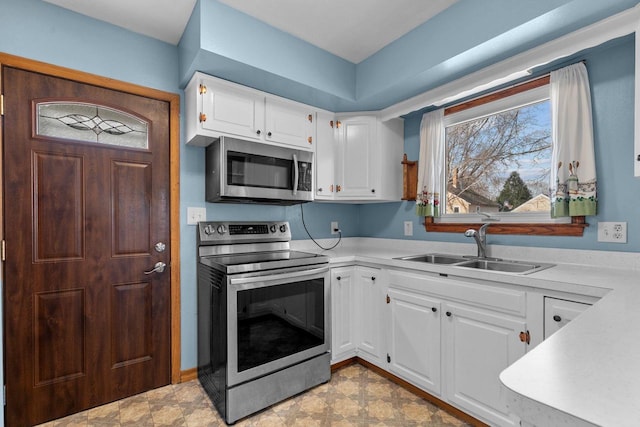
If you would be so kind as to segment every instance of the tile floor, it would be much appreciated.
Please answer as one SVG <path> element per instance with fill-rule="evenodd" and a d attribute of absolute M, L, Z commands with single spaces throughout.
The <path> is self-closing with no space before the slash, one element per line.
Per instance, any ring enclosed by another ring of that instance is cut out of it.
<path fill-rule="evenodd" d="M 374 372 L 358 364 L 353 364 L 334 372 L 330 382 L 275 405 L 257 414 L 236 422 L 237 427 L 302 426 L 420 426 L 461 427 L 467 424 Z M 198 382 L 194 381 L 168 386 L 82 412 L 71 416 L 41 425 L 46 427 L 61 426 L 93 426 L 97 427 L 120 426 L 184 426 L 189 427 L 212 426 L 225 426 Z"/>

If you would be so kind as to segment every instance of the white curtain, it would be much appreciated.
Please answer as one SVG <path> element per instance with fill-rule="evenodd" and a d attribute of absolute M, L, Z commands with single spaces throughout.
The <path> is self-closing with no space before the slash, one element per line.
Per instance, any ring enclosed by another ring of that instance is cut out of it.
<path fill-rule="evenodd" d="M 597 187 L 593 135 L 591 100 L 588 76 L 584 63 L 579 63 L 551 72 L 550 76 L 552 120 L 552 139 L 551 196 L 552 200 L 551 217 L 557 217 L 595 215 L 597 207 L 596 191 Z"/>
<path fill-rule="evenodd" d="M 439 216 L 440 212 L 440 192 L 442 188 L 442 180 L 444 176 L 443 172 L 445 155 L 445 137 L 443 121 L 444 115 L 444 109 L 437 110 L 424 114 L 421 122 L 420 133 L 420 151 L 418 169 L 418 174 L 416 206 L 416 214 L 419 216 Z"/>

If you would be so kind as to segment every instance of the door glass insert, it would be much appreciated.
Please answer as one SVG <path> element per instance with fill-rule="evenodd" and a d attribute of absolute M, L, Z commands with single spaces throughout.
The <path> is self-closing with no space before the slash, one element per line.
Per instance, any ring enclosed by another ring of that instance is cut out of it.
<path fill-rule="evenodd" d="M 237 292 L 238 304 L 237 313 L 238 373 L 246 370 L 323 344 L 325 335 L 324 324 L 324 278 L 246 290 Z"/>
<path fill-rule="evenodd" d="M 57 138 L 68 140 L 126 147 L 140 149 L 148 149 L 148 123 L 140 118 L 125 112 L 99 105 L 84 103 L 62 101 L 40 102 L 36 104 L 36 135 Z"/>

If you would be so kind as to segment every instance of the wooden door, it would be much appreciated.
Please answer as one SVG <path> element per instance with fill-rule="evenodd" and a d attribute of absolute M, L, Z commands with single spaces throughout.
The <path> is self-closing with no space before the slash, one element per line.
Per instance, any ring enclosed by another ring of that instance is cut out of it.
<path fill-rule="evenodd" d="M 6 419 L 8 426 L 25 426 L 43 422 L 170 383 L 171 372 L 170 311 L 170 266 L 163 272 L 144 274 L 158 262 L 170 263 L 169 169 L 169 104 L 165 102 L 4 66 L 2 73 L 5 108 L 4 125 L 4 227 L 7 252 L 4 273 L 6 405 Z"/>

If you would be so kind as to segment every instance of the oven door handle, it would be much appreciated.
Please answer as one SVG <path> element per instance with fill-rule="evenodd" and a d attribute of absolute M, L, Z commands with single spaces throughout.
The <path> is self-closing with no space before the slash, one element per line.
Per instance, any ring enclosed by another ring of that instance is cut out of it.
<path fill-rule="evenodd" d="M 255 283 L 269 281 L 279 280 L 286 279 L 284 280 L 299 278 L 327 272 L 329 267 L 322 267 L 313 269 L 303 270 L 291 273 L 281 273 L 269 275 L 265 275 L 243 278 L 230 278 L 229 281 L 230 285 L 237 285 Z"/>

